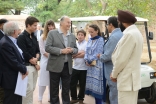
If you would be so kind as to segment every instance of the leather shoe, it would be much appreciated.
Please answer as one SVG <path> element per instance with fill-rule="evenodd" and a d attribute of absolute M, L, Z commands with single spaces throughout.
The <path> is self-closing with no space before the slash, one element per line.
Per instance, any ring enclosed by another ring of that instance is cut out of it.
<path fill-rule="evenodd" d="M 84 100 L 79 100 L 79 104 L 84 104 L 83 101 Z"/>
<path fill-rule="evenodd" d="M 79 101 L 77 100 L 71 100 L 70 103 L 71 104 L 77 103 Z"/>

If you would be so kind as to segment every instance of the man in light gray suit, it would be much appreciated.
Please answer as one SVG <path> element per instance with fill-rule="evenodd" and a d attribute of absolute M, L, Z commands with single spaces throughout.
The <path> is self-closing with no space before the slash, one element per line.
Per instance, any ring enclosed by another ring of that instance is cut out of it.
<path fill-rule="evenodd" d="M 48 33 L 47 42 L 46 40 L 45 50 L 49 53 L 49 57 L 47 65 L 47 69 L 50 73 L 50 100 L 51 104 L 60 104 L 59 99 L 59 87 L 60 77 L 62 81 L 62 100 L 63 104 L 70 104 L 69 90 L 70 86 L 70 80 L 72 72 L 72 55 L 77 53 L 78 51 L 76 44 L 76 39 L 74 35 L 70 33 L 69 32 L 71 21 L 69 17 L 65 16 L 63 16 L 60 21 L 60 28 L 53 30 Z"/>
<path fill-rule="evenodd" d="M 117 84 L 116 82 L 111 81 L 110 76 L 111 73 L 113 69 L 113 64 L 111 58 L 113 52 L 118 42 L 123 35 L 123 34 L 119 28 L 118 29 L 118 25 L 117 18 L 115 17 L 110 17 L 107 22 L 107 28 L 109 33 L 111 33 L 110 37 L 109 38 L 105 43 L 104 48 L 104 53 L 102 54 L 98 54 L 98 56 L 96 57 L 100 58 L 101 61 L 104 62 L 105 78 L 107 79 L 107 83 L 110 89 L 109 97 L 110 103 L 111 104 L 118 104 Z"/>

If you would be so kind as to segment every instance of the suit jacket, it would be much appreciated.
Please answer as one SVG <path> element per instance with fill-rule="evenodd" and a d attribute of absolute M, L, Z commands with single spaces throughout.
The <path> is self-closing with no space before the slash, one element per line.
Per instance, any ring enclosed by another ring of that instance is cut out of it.
<path fill-rule="evenodd" d="M 46 41 L 45 50 L 49 53 L 50 53 L 47 65 L 47 70 L 53 72 L 62 72 L 64 66 L 65 56 L 64 54 L 60 54 L 61 51 L 60 50 L 65 48 L 65 45 L 62 34 L 59 33 L 57 29 L 55 30 L 53 30 L 48 33 L 48 36 Z M 68 47 L 70 47 L 74 49 L 74 53 L 75 55 L 78 51 L 76 44 L 76 39 L 74 35 L 73 34 L 69 34 L 71 35 L 68 35 Z M 68 59 L 69 74 L 73 73 L 72 72 L 72 54 L 69 54 L 67 55 Z"/>
<path fill-rule="evenodd" d="M 123 34 L 119 28 L 116 28 L 111 34 L 109 38 L 105 43 L 104 48 L 104 53 L 100 56 L 100 60 L 105 63 L 104 64 L 105 78 L 108 80 L 110 80 L 110 75 L 113 69 L 113 65 L 111 57 L 114 50 L 118 42 L 121 38 L 123 35 Z"/>
<path fill-rule="evenodd" d="M 19 52 L 17 48 L 9 37 L 5 35 L 1 40 L 0 43 L 0 55 L 3 57 L 1 57 L 3 61 L 0 64 L 2 64 L 2 68 L 0 70 L 2 71 L 1 82 L 1 86 L 6 89 L 15 89 L 16 84 L 17 80 L 18 72 L 20 72 L 24 74 L 25 74 L 27 70 L 25 65 L 24 64 L 24 60 Z"/>
<path fill-rule="evenodd" d="M 113 78 L 117 78 L 117 86 L 119 91 L 136 91 L 140 89 L 141 87 L 141 79 L 140 74 L 141 62 L 141 58 L 143 47 L 143 39 L 142 35 L 136 26 L 137 25 L 131 25 L 124 30 L 123 35 L 123 36 L 118 43 L 117 46 L 114 51 L 112 55 L 112 60 L 114 67 L 113 66 L 112 76 Z"/>
<path fill-rule="evenodd" d="M 4 35 L 0 29 L 0 41 L 1 39 Z"/>
<path fill-rule="evenodd" d="M 3 65 L 1 64 L 0 65 L 0 82 L 1 82 L 2 74 L 2 70 L 1 70 Z M 2 33 L 2 30 L 0 30 L 0 40 L 1 42 L 1 38 L 5 35 Z M 0 64 L 1 62 L 2 64 L 2 59 L 3 61 L 1 54 L 0 57 Z M 1 83 L 0 84 L 1 86 Z"/>

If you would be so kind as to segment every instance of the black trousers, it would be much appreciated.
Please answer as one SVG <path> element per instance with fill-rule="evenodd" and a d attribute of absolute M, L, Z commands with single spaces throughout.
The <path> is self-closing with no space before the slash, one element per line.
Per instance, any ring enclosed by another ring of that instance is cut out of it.
<path fill-rule="evenodd" d="M 87 70 L 77 70 L 73 69 L 73 71 L 71 79 L 70 88 L 72 100 L 78 100 L 76 99 L 80 100 L 84 100 L 85 92 L 86 80 L 86 76 Z M 80 87 L 78 96 L 77 93 L 77 85 L 79 81 L 79 87 Z"/>
<path fill-rule="evenodd" d="M 4 99 L 3 104 L 22 104 L 22 96 L 21 96 L 14 94 L 15 90 L 9 89 L 4 89 Z"/>
<path fill-rule="evenodd" d="M 4 90 L 1 86 L 0 88 L 0 104 L 3 104 L 4 96 Z"/>
<path fill-rule="evenodd" d="M 69 94 L 70 84 L 71 75 L 69 73 L 68 63 L 65 63 L 63 69 L 64 70 L 60 73 L 52 72 L 50 72 L 50 100 L 51 104 L 60 104 L 59 97 L 59 84 L 61 78 L 62 84 L 62 100 L 63 104 L 70 104 L 70 98 Z"/>

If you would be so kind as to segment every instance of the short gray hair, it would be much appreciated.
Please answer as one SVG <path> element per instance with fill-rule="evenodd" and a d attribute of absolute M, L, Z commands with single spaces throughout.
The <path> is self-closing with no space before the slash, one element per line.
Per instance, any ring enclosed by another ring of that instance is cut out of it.
<path fill-rule="evenodd" d="M 60 22 L 64 21 L 65 18 L 70 18 L 67 16 L 63 16 L 60 18 Z"/>
<path fill-rule="evenodd" d="M 15 30 L 19 30 L 19 26 L 18 26 L 17 22 L 11 21 L 8 22 L 3 25 L 3 30 L 5 34 L 9 36 L 13 35 Z"/>
<path fill-rule="evenodd" d="M 60 27 L 61 25 L 61 24 L 64 20 L 66 18 L 70 18 L 67 16 L 62 16 L 60 19 Z"/>

